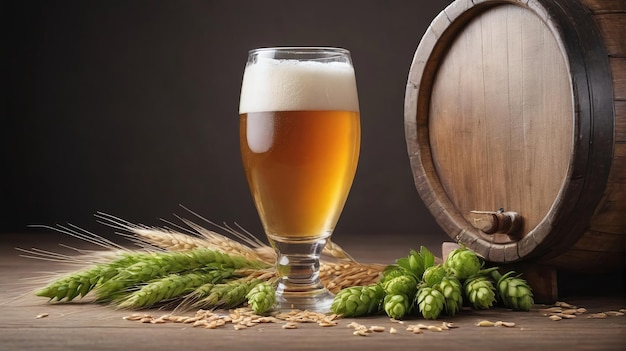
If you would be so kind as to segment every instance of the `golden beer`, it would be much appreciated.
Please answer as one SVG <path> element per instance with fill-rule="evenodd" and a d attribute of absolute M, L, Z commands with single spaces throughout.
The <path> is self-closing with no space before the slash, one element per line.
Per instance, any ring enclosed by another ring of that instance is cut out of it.
<path fill-rule="evenodd" d="M 348 195 L 357 166 L 360 144 L 360 119 L 354 70 L 347 50 L 335 48 L 308 48 L 297 47 L 259 49 L 250 51 L 243 77 L 239 110 L 241 155 L 249 187 L 267 236 L 277 254 L 277 271 L 279 276 L 276 289 L 277 308 L 286 309 L 298 308 L 327 313 L 334 297 L 319 280 L 319 258 L 326 242 L 333 232 Z"/>
<path fill-rule="evenodd" d="M 243 163 L 250 188 L 267 235 L 274 237 L 290 238 L 301 237 L 326 237 L 331 234 L 345 203 L 356 169 L 359 155 L 360 135 L 359 113 L 352 111 L 279 111 L 277 112 L 258 112 L 242 114 L 240 118 L 240 138 Z M 249 143 L 260 142 L 254 138 L 269 138 L 263 141 L 263 150 L 254 151 L 255 146 Z"/>

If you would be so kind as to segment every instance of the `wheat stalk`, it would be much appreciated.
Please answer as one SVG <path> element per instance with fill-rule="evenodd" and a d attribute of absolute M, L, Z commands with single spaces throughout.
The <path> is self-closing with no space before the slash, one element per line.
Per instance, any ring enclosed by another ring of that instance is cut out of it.
<path fill-rule="evenodd" d="M 225 231 L 243 242 L 239 242 L 202 226 L 190 220 L 181 217 L 177 217 L 189 227 L 191 231 L 172 224 L 180 229 L 180 231 L 167 228 L 152 227 L 139 224 L 134 224 L 114 216 L 98 212 L 97 216 L 103 224 L 124 230 L 130 234 L 118 233 L 129 238 L 141 246 L 149 245 L 168 251 L 186 251 L 198 248 L 208 248 L 230 254 L 240 255 L 250 260 L 258 260 L 272 264 L 276 259 L 276 254 L 273 249 L 259 240 L 253 235 L 240 227 L 241 232 L 226 225 L 220 226 L 194 213 L 194 214 L 208 223 Z M 355 261 L 344 249 L 329 239 L 323 250 L 323 255 L 341 260 Z"/>
<path fill-rule="evenodd" d="M 143 308 L 166 302 L 178 303 L 177 310 L 191 307 L 214 308 L 218 307 L 231 308 L 245 302 L 245 296 L 254 286 L 261 282 L 274 284 L 278 274 L 274 266 L 276 255 L 275 251 L 239 226 L 235 229 L 227 225 L 220 226 L 197 215 L 208 223 L 228 233 L 231 237 L 215 232 L 184 218 L 179 218 L 188 228 L 168 223 L 176 229 L 153 227 L 131 223 L 111 215 L 98 213 L 99 222 L 120 230 L 117 234 L 127 238 L 144 250 L 129 250 L 104 238 L 74 226 L 62 227 L 60 231 L 107 248 L 107 256 L 95 251 L 78 250 L 82 257 L 67 256 L 35 249 L 26 251 L 31 257 L 85 264 L 97 256 L 99 264 L 60 278 L 38 291 L 36 295 L 48 297 L 52 300 L 71 300 L 79 296 L 83 297 L 94 289 L 97 302 L 112 302 L 123 308 Z M 335 293 L 344 288 L 357 285 L 376 283 L 385 265 L 359 263 L 335 242 L 327 241 L 320 264 L 320 278 L 327 288 Z"/>
<path fill-rule="evenodd" d="M 115 228 L 123 230 L 130 234 L 117 233 L 130 238 L 142 247 L 147 245 L 169 251 L 181 252 L 201 248 L 206 248 L 222 252 L 228 254 L 234 254 L 244 257 L 249 260 L 255 260 L 264 261 L 270 263 L 265 255 L 259 255 L 254 249 L 255 246 L 259 247 L 263 244 L 255 240 L 231 229 L 227 227 L 221 227 L 228 230 L 233 234 L 253 245 L 252 248 L 218 233 L 205 228 L 189 220 L 183 218 L 179 218 L 193 230 L 186 233 L 166 228 L 160 228 L 131 223 L 116 217 L 102 213 L 98 213 L 98 217 L 102 223 L 106 224 Z"/>
<path fill-rule="evenodd" d="M 230 269 L 224 270 L 210 270 L 207 272 L 194 272 L 182 274 L 172 274 L 163 278 L 157 279 L 142 286 L 138 290 L 131 293 L 118 302 L 118 307 L 123 308 L 138 309 L 152 306 L 158 303 L 163 303 L 187 294 L 193 291 L 204 284 L 212 283 L 212 284 L 220 282 L 232 276 L 234 270 Z"/>

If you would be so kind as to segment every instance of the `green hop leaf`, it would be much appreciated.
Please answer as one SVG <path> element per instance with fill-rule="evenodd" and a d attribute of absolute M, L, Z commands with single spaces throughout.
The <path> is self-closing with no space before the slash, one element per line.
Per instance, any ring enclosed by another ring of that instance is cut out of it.
<path fill-rule="evenodd" d="M 401 267 L 411 274 L 419 281 L 421 280 L 425 270 L 430 267 L 434 265 L 435 260 L 435 256 L 425 247 L 421 246 L 419 252 L 411 250 L 408 257 L 398 259 L 396 262 L 399 267 Z"/>

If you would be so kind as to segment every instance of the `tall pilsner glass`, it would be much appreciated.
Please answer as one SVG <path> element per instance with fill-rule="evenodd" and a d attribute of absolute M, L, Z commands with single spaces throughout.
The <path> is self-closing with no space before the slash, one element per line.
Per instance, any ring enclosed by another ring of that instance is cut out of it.
<path fill-rule="evenodd" d="M 267 237 L 277 253 L 277 269 L 280 277 L 277 288 L 277 306 L 280 310 L 294 308 L 328 312 L 333 296 L 321 282 L 319 277 L 320 255 L 338 220 L 351 186 L 357 166 L 360 144 L 360 116 L 355 76 L 349 51 L 340 48 L 306 47 L 259 48 L 250 52 L 244 73 L 240 101 L 240 143 L 243 163 L 250 189 Z"/>

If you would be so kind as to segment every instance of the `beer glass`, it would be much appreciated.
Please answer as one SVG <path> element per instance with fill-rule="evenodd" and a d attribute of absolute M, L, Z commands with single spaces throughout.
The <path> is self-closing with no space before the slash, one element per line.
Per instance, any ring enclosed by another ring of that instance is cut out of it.
<path fill-rule="evenodd" d="M 324 246 L 331 236 L 347 198 L 357 166 L 360 146 L 360 116 L 355 76 L 349 51 L 339 48 L 309 47 L 282 47 L 250 50 L 243 77 L 240 100 L 240 143 L 243 165 L 254 202 L 268 239 L 277 254 L 277 269 L 279 276 L 276 292 L 278 309 L 298 308 L 314 311 L 328 311 L 334 296 L 324 287 L 319 278 L 320 256 Z"/>

